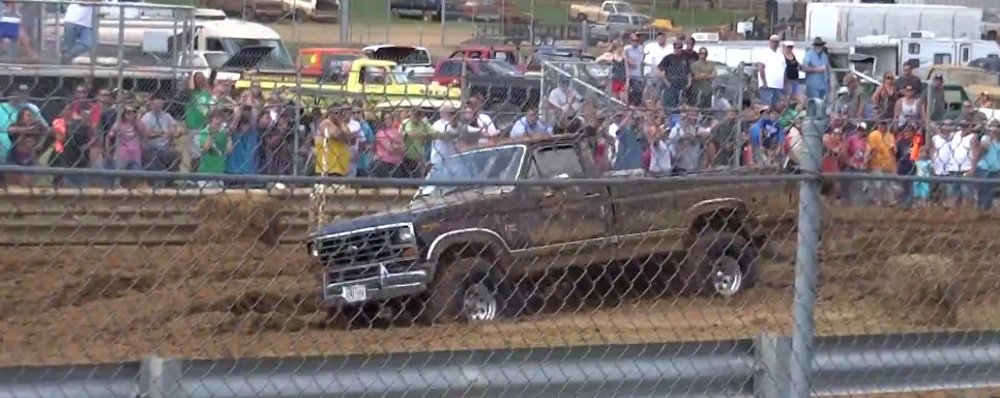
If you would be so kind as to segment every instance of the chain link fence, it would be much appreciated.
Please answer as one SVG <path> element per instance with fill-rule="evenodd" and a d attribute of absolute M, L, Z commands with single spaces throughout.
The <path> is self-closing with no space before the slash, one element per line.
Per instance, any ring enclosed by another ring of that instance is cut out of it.
<path fill-rule="evenodd" d="M 502 74 L 517 63 L 461 63 L 458 74 L 433 76 L 376 59 L 348 65 L 300 62 L 296 74 L 241 70 L 251 62 L 292 66 L 295 60 L 280 38 L 334 25 L 276 23 L 277 39 L 256 38 L 264 54 L 230 49 L 224 19 L 214 33 L 192 7 L 162 8 L 201 27 L 195 38 L 155 16 L 125 20 L 129 5 L 118 11 L 119 23 L 160 23 L 162 35 L 143 33 L 137 55 L 149 60 L 155 39 L 186 50 L 164 51 L 159 64 L 87 62 L 89 72 L 53 74 L 51 65 L 3 64 L 8 122 L 0 140 L 4 161 L 0 166 L 0 378 L 10 383 L 0 391 L 11 396 L 261 396 L 548 395 L 835 396 L 969 389 L 970 396 L 989 396 L 1000 382 L 993 250 L 995 178 L 1000 174 L 1000 129 L 933 84 L 925 94 L 934 108 L 943 102 L 952 115 L 913 125 L 914 96 L 878 88 L 862 97 L 850 81 L 826 105 L 809 108 L 798 94 L 760 102 L 754 68 L 710 65 L 715 76 L 709 85 L 668 68 L 663 79 L 650 70 L 618 80 L 620 57 L 595 63 L 538 58 L 536 75 Z M 862 115 L 868 94 L 877 116 Z M 98 45 L 112 39 L 100 24 Z M 311 15 L 294 4 L 281 12 Z"/>

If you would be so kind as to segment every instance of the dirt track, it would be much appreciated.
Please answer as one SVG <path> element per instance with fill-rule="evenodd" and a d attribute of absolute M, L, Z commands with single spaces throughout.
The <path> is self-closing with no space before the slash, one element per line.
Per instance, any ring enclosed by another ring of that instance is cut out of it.
<path fill-rule="evenodd" d="M 347 331 L 330 329 L 310 293 L 318 288 L 302 247 L 243 244 L 148 248 L 130 247 L 0 249 L 0 365 L 113 361 L 138 358 L 151 354 L 186 357 L 225 357 L 400 352 L 431 349 L 487 348 L 727 339 L 749 337 L 764 330 L 788 334 L 791 328 L 794 233 L 772 230 L 777 253 L 762 262 L 763 284 L 733 300 L 667 296 L 626 300 L 620 307 L 536 316 L 512 322 L 476 326 L 406 327 Z M 850 212 L 826 224 L 821 254 L 822 276 L 820 295 L 819 332 L 825 334 L 880 333 L 902 331 L 997 328 L 1000 317 L 1000 295 L 996 295 L 995 258 L 998 223 L 995 219 L 979 220 L 977 215 L 933 214 L 914 221 L 906 215 Z M 887 297 L 882 285 L 891 271 L 886 260 L 899 253 L 942 254 L 960 247 L 966 255 L 953 258 L 959 302 L 940 316 L 926 316 L 938 306 L 915 293 L 908 298 L 909 287 L 896 297 Z"/>

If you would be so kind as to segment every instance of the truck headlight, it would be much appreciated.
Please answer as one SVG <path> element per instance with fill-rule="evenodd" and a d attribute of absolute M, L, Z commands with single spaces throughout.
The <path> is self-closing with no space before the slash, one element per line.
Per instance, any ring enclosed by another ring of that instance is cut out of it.
<path fill-rule="evenodd" d="M 308 245 L 308 250 L 309 254 L 313 257 L 319 257 L 319 253 L 318 244 L 315 242 L 310 242 Z"/>
<path fill-rule="evenodd" d="M 413 241 L 414 235 L 412 230 L 410 226 L 405 226 L 396 231 L 395 238 L 395 243 L 407 243 Z"/>

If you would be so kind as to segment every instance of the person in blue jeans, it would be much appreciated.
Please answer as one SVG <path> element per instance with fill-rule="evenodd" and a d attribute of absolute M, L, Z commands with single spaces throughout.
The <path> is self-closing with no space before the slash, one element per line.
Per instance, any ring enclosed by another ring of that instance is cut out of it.
<path fill-rule="evenodd" d="M 974 176 L 978 178 L 991 179 L 996 179 L 1000 180 L 1000 123 L 993 121 L 988 127 L 986 133 L 980 141 L 980 154 L 974 172 Z M 980 210 L 987 211 L 991 209 L 993 205 L 997 184 L 993 183 L 983 183 L 979 185 L 977 195 L 977 205 Z"/>
<path fill-rule="evenodd" d="M 91 50 L 94 43 L 94 28 L 93 26 L 95 5 L 74 3 L 67 6 L 66 12 L 63 17 L 62 58 L 62 63 L 72 63 L 73 59 Z"/>
<path fill-rule="evenodd" d="M 820 37 L 816 37 L 813 41 L 813 46 L 805 55 L 802 64 L 802 69 L 806 75 L 805 79 L 806 95 L 808 99 L 818 99 L 822 101 L 826 100 L 828 94 L 830 82 L 830 62 L 824 40 Z"/>

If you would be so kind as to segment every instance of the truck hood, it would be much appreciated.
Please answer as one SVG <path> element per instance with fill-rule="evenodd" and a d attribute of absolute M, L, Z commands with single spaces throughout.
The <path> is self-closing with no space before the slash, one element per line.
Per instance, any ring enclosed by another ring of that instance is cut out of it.
<path fill-rule="evenodd" d="M 309 240 L 321 236 L 346 232 L 362 229 L 402 223 L 415 222 L 419 220 L 440 221 L 440 215 L 434 215 L 435 212 L 444 208 L 454 209 L 458 206 L 476 202 L 481 202 L 488 198 L 509 192 L 511 188 L 499 187 L 489 187 L 479 189 L 456 192 L 443 196 L 427 196 L 414 199 L 406 210 L 393 210 L 347 219 L 339 220 L 317 229 L 309 235 Z M 419 237 L 419 225 L 415 227 Z"/>

